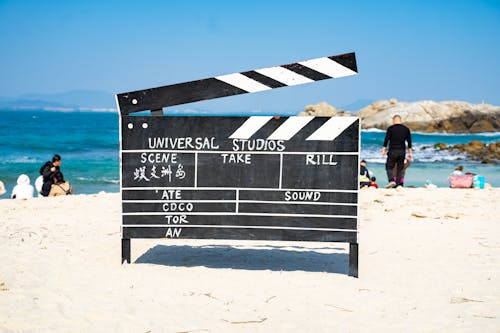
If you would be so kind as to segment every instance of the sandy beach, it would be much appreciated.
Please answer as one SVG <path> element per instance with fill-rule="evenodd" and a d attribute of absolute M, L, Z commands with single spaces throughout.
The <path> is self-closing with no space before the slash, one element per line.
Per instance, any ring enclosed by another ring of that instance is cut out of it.
<path fill-rule="evenodd" d="M 416 332 L 500 332 L 500 246 L 499 189 L 477 190 L 423 189 L 360 190 L 360 256 L 359 279 L 347 276 L 346 243 L 303 243 L 194 240 L 132 240 L 132 264 L 120 265 L 120 194 L 79 195 L 64 197 L 24 200 L 0 200 L 0 261 L 0 332 Z"/>

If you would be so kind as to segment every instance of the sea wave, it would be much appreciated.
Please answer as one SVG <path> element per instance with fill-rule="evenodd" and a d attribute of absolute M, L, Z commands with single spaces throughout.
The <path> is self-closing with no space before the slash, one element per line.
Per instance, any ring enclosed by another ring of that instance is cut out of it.
<path fill-rule="evenodd" d="M 121 180 L 117 179 L 112 179 L 104 177 L 98 178 L 80 177 L 75 178 L 80 182 L 93 183 L 100 183 L 115 184 L 119 184 Z"/>
<path fill-rule="evenodd" d="M 500 132 L 488 132 L 466 133 L 459 133 L 437 132 L 428 132 L 412 131 L 412 134 L 420 135 L 425 136 L 446 136 L 444 137 L 453 136 L 457 136 L 461 137 L 470 136 L 478 136 L 493 137 L 497 136 L 500 137 Z M 370 128 L 366 129 L 362 129 L 361 132 L 364 133 L 385 133 L 386 131 L 381 129 L 375 128 Z"/>
<path fill-rule="evenodd" d="M 412 131 L 412 134 L 415 134 L 427 136 L 446 136 L 444 137 L 455 136 L 463 137 L 470 136 L 478 136 L 493 137 L 497 136 L 500 137 L 500 132 L 488 132 L 468 133 L 456 133 L 436 132 L 430 132 L 432 133 L 424 132 Z"/>
<path fill-rule="evenodd" d="M 465 160 L 471 160 L 466 153 L 456 152 L 436 149 L 427 145 L 421 144 L 415 144 L 413 154 L 413 161 L 416 162 L 426 163 L 441 162 L 449 162 Z M 386 157 L 381 157 L 381 147 L 373 145 L 364 145 L 361 149 L 361 158 L 366 160 L 367 162 L 372 163 L 382 164 L 386 162 Z"/>
<path fill-rule="evenodd" d="M 379 132 L 381 133 L 386 131 L 381 129 L 375 128 L 370 128 L 368 129 L 362 129 L 361 132 L 364 133 L 372 133 L 376 132 L 375 133 Z"/>
<path fill-rule="evenodd" d="M 0 161 L 0 164 L 26 164 L 43 163 L 43 161 L 39 159 L 33 157 L 25 156 L 22 156 L 18 157 L 8 158 Z"/>

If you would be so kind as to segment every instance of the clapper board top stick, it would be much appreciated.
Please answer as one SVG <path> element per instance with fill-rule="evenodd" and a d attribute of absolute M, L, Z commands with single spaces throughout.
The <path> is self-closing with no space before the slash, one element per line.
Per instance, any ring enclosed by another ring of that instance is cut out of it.
<path fill-rule="evenodd" d="M 266 90 L 357 74 L 355 53 L 349 53 L 177 84 L 119 94 L 116 97 L 120 113 L 122 218 L 122 261 L 130 262 L 130 238 L 233 239 L 256 240 L 342 242 L 349 243 L 349 275 L 358 277 L 358 247 L 357 236 L 358 214 L 359 120 L 355 117 L 273 117 L 269 116 L 233 117 L 188 117 L 176 116 L 162 117 L 134 116 L 129 114 L 141 111 L 151 111 L 153 115 L 163 115 L 162 108 L 186 103 Z"/>
<path fill-rule="evenodd" d="M 218 76 L 210 78 L 170 85 L 118 94 L 117 99 L 118 109 L 123 116 L 134 112 L 150 110 L 160 110 L 165 107 L 241 94 L 258 92 L 283 87 L 309 83 L 322 80 L 353 75 L 357 74 L 357 66 L 354 53 L 318 58 L 289 64 Z"/>

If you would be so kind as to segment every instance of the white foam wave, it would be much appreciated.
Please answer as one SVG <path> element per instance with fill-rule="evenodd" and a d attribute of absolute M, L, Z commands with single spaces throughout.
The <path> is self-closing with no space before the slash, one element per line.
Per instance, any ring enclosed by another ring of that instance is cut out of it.
<path fill-rule="evenodd" d="M 461 137 L 466 136 L 476 136 L 493 137 L 497 136 L 500 137 L 500 132 L 489 132 L 467 133 L 460 133 L 438 132 L 428 132 L 412 131 L 412 134 L 415 134 L 425 136 L 457 136 Z M 381 129 L 375 128 L 369 128 L 367 129 L 362 129 L 363 134 L 364 133 L 385 133 L 386 131 Z"/>
<path fill-rule="evenodd" d="M 20 156 L 22 157 L 8 158 L 0 162 L 0 163 L 5 164 L 24 164 L 22 163 L 28 164 L 37 163 L 41 163 L 42 161 L 32 157 L 26 156 Z"/>
<path fill-rule="evenodd" d="M 497 136 L 500 137 L 500 132 L 490 132 L 470 133 L 456 133 L 436 132 L 428 133 L 424 132 L 412 131 L 412 134 L 416 134 L 426 136 L 443 136 L 450 137 L 456 136 L 460 137 L 471 136 L 478 136 L 493 137 Z"/>
<path fill-rule="evenodd" d="M 464 160 L 471 160 L 466 153 L 453 152 L 445 150 L 434 149 L 434 148 L 424 145 L 419 144 L 415 145 L 414 144 L 413 159 L 414 162 L 428 163 L 439 162 L 450 162 Z M 385 164 L 387 158 L 381 156 L 381 148 L 373 146 L 367 148 L 362 146 L 361 153 L 361 159 L 365 159 L 368 163 Z M 425 146 L 427 149 L 421 149 Z"/>
<path fill-rule="evenodd" d="M 386 160 L 387 159 L 381 158 L 374 158 L 368 157 L 363 159 L 368 163 L 381 164 L 385 164 Z"/>
<path fill-rule="evenodd" d="M 384 132 L 386 131 L 376 128 L 371 128 L 367 129 L 362 129 L 362 132 L 370 133 L 371 132 Z"/>
<path fill-rule="evenodd" d="M 119 184 L 121 180 L 117 179 L 101 178 L 93 179 L 95 178 L 81 177 L 77 177 L 76 179 L 83 182 L 102 182 L 112 184 Z"/>

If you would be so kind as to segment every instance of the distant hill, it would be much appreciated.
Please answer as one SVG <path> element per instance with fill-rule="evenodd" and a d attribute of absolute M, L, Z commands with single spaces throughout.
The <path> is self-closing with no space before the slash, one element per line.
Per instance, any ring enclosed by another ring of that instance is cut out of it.
<path fill-rule="evenodd" d="M 59 110 L 85 110 L 108 111 L 112 109 L 116 109 L 114 95 L 110 93 L 100 91 L 82 90 L 76 90 L 72 91 L 49 94 L 42 94 L 34 93 L 21 95 L 16 98 L 0 97 L 0 109 L 36 109 Z"/>

